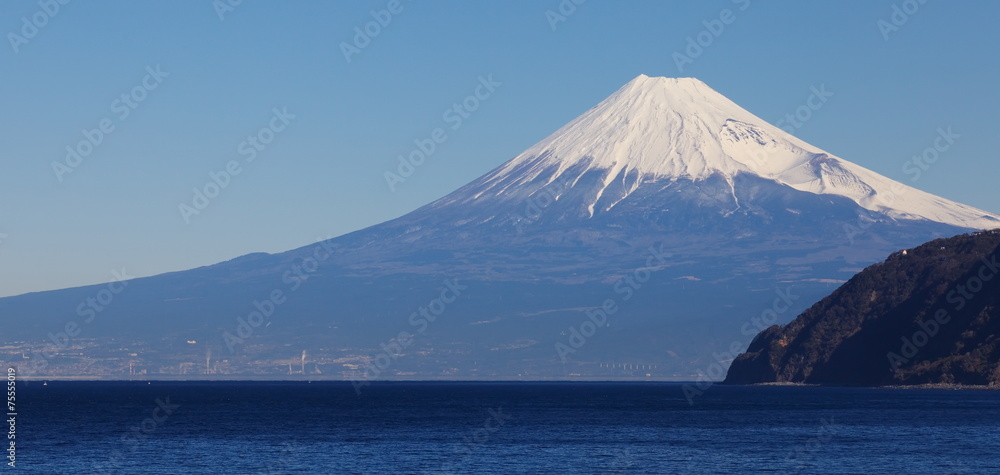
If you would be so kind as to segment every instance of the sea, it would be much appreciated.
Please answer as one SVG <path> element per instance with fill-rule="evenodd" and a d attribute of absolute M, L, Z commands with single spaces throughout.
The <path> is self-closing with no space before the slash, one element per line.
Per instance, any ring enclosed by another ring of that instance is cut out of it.
<path fill-rule="evenodd" d="M 357 387 L 349 382 L 145 382 L 18 381 L 16 386 L 15 469 L 4 464 L 5 473 L 249 474 L 598 473 L 929 473 L 1000 473 L 1000 391 L 972 390 L 700 385 L 680 383 L 622 382 L 377 382 Z"/>

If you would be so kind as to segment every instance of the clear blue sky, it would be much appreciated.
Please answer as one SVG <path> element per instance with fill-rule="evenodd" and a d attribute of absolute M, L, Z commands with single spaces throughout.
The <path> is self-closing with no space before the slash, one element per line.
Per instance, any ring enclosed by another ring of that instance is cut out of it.
<path fill-rule="evenodd" d="M 774 122 L 805 103 L 811 87 L 823 85 L 835 94 L 795 134 L 834 154 L 921 189 L 994 212 L 1000 211 L 1000 187 L 996 186 L 1000 64 L 999 3 L 928 1 L 885 39 L 877 24 L 891 19 L 895 0 L 824 2 L 778 1 L 586 1 L 552 29 L 546 11 L 558 11 L 560 1 L 401 2 L 402 10 L 348 63 L 341 50 L 387 1 L 321 2 L 247 0 L 220 19 L 212 1 L 74 1 L 51 17 L 34 1 L 0 2 L 0 107 L 0 296 L 108 281 L 114 268 L 142 276 L 206 265 L 255 251 L 280 252 L 397 217 L 447 193 L 509 159 L 587 109 L 637 75 L 695 76 L 762 118 Z M 444 124 L 442 112 L 475 91 L 480 76 L 490 75 L 502 85 L 393 193 L 382 175 L 418 140 Z M 232 159 L 241 163 L 241 173 L 188 224 L 177 209 Z M 914 183 L 903 171 L 903 163 L 933 144 L 938 128 L 949 126 L 962 137 Z M 727 7 L 736 18 L 681 72 L 672 57 Z M 115 129 L 59 183 L 52 167 L 106 118 Z M 274 107 L 297 116 L 248 164 L 238 150 L 242 141 L 270 123 Z M 41 28 L 15 51 L 10 34 L 22 35 L 22 17 L 44 20 Z M 135 89 L 145 99 L 125 115 L 120 96 Z M 146 68 L 158 66 L 169 76 L 145 81 L 156 89 L 142 89 Z"/>

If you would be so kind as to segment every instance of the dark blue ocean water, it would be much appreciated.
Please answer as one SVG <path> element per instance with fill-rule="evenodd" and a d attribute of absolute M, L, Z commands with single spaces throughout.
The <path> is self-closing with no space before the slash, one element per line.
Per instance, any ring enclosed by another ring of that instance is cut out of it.
<path fill-rule="evenodd" d="M 146 382 L 22 382 L 18 384 L 17 470 L 27 473 L 474 473 L 722 473 L 745 472 L 861 473 L 1000 473 L 1000 392 L 796 387 L 712 387 L 690 405 L 678 383 L 383 383 L 363 387 L 359 396 L 349 383 Z"/>

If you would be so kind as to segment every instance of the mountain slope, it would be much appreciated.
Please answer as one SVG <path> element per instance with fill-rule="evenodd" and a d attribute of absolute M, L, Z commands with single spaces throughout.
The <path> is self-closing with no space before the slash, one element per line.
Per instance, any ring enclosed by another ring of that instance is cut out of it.
<path fill-rule="evenodd" d="M 869 267 L 785 326 L 773 326 L 761 332 L 731 366 L 725 382 L 738 384 L 774 382 L 862 385 L 953 383 L 979 385 L 1000 385 L 1000 277 L 1000 234 L 999 230 L 935 240 L 918 247 L 895 253 L 883 262 Z"/>
<path fill-rule="evenodd" d="M 1000 223 L 997 216 L 910 189 L 807 144 L 750 114 L 697 80 L 639 77 L 529 150 L 448 195 L 399 218 L 335 238 L 279 254 L 254 254 L 211 266 L 132 281 L 88 323 L 76 310 L 105 287 L 91 286 L 0 299 L 0 321 L 10 348 L 0 355 L 12 361 L 38 360 L 35 352 L 51 349 L 38 371 L 47 374 L 120 374 L 140 368 L 150 374 L 187 374 L 191 367 L 218 373 L 286 375 L 305 349 L 323 377 L 350 378 L 362 373 L 403 332 L 418 332 L 410 345 L 394 349 L 391 367 L 378 370 L 379 377 L 514 378 L 591 377 L 647 377 L 689 380 L 735 342 L 745 344 L 744 323 L 770 306 L 776 292 L 791 289 L 796 296 L 784 319 L 804 309 L 864 267 L 892 251 L 926 241 Z M 617 311 L 582 344 L 574 335 L 586 319 L 610 300 Z M 419 313 L 456 282 L 467 289 L 431 320 Z M 83 331 L 67 342 L 55 337 L 71 321 Z M 569 355 L 558 346 L 581 343 Z M 266 303 L 278 291 L 280 302 Z"/>

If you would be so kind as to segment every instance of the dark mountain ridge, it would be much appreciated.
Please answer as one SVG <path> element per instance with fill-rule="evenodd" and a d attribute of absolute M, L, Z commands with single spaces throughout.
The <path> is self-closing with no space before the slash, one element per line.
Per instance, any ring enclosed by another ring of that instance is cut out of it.
<path fill-rule="evenodd" d="M 915 248 L 895 252 L 883 262 L 870 266 L 786 325 L 769 327 L 758 334 L 745 352 L 732 361 L 725 383 L 749 384 L 770 382 L 875 386 L 888 385 L 952 384 L 996 386 L 1000 382 L 1000 229 L 934 240 Z"/>

